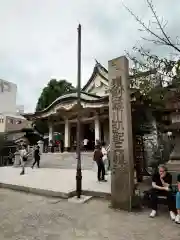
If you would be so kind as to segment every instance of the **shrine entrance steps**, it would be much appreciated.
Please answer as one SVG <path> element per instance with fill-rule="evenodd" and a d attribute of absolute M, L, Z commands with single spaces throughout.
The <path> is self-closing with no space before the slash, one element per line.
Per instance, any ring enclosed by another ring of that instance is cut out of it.
<path fill-rule="evenodd" d="M 77 164 L 76 153 L 74 152 L 65 152 L 63 153 L 43 153 L 41 156 L 40 167 L 43 168 L 49 168 L 68 169 L 76 169 Z M 95 168 L 95 164 L 93 160 L 93 152 L 82 152 L 81 155 L 82 170 L 94 170 Z M 32 160 L 30 161 L 28 161 L 27 166 L 31 166 L 32 164 Z"/>

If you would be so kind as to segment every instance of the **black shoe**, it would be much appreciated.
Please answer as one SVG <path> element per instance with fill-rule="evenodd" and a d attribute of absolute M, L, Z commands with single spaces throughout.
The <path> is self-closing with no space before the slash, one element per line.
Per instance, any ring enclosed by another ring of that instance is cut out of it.
<path fill-rule="evenodd" d="M 25 174 L 23 170 L 20 174 L 20 175 L 24 175 Z"/>
<path fill-rule="evenodd" d="M 107 182 L 107 180 L 105 179 L 100 180 L 103 182 Z"/>

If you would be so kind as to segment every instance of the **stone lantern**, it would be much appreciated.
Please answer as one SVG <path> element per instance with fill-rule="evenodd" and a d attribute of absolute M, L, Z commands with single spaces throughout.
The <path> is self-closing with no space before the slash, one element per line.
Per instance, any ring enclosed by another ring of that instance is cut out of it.
<path fill-rule="evenodd" d="M 168 163 L 167 162 L 167 166 L 169 170 L 169 171 L 174 172 L 180 172 L 180 112 L 176 111 L 178 112 L 173 112 L 171 115 L 171 119 L 172 123 L 171 127 L 171 131 L 170 131 L 167 133 L 169 138 L 174 137 L 174 148 L 170 156 L 170 159 Z"/>

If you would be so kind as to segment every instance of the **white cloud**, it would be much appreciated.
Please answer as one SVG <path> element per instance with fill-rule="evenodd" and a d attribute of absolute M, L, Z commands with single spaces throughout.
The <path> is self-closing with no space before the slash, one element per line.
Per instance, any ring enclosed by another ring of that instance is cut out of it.
<path fill-rule="evenodd" d="M 104 1 L 106 0 L 69 0 L 65 1 L 59 0 L 0 0 L 0 27 L 1 31 L 0 48 L 0 77 L 18 84 L 18 103 L 25 105 L 26 111 L 33 111 L 42 88 L 45 86 L 52 76 L 56 76 L 59 79 L 66 79 L 76 85 L 77 35 L 77 29 L 78 23 L 82 23 L 82 84 L 85 84 L 91 74 L 95 58 L 107 66 L 107 61 L 112 58 L 123 54 L 126 49 L 130 50 L 136 41 L 140 39 L 140 34 L 137 30 L 139 26 L 129 14 L 122 6 L 120 0 Z M 180 5 L 179 0 L 169 1 L 171 0 L 159 0 L 157 4 L 157 9 L 160 15 L 169 20 L 169 31 L 173 36 L 180 35 L 178 23 L 178 13 Z M 133 1 L 131 0 L 124 0 L 124 2 L 146 21 L 150 17 L 150 13 L 145 5 L 144 0 Z"/>

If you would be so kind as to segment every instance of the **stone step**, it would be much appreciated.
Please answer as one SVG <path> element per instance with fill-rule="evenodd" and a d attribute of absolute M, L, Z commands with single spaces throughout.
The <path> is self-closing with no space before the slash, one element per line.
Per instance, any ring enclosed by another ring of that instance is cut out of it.
<path fill-rule="evenodd" d="M 175 160 L 172 160 L 174 161 L 169 161 L 166 165 L 169 171 L 175 172 L 179 172 L 180 174 L 180 161 L 178 160 L 179 161 Z"/>

